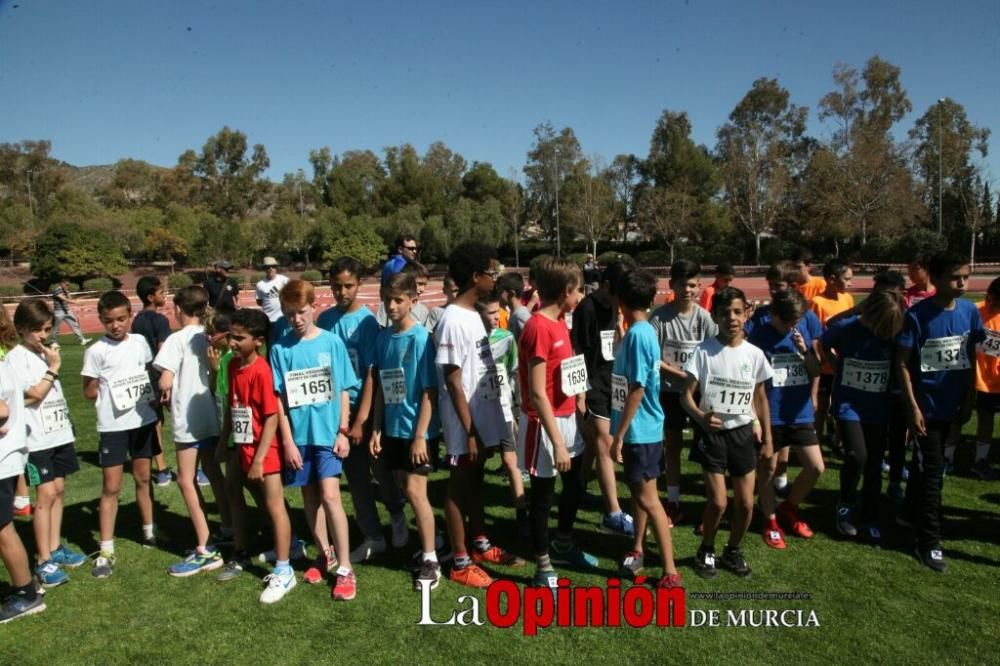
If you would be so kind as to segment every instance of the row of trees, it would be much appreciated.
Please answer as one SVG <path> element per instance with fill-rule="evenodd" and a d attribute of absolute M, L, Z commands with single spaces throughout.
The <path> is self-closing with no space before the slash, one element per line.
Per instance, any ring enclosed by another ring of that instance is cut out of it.
<path fill-rule="evenodd" d="M 986 156 L 990 130 L 974 126 L 959 103 L 945 98 L 924 111 L 905 135 L 897 125 L 913 109 L 897 67 L 875 56 L 860 71 L 841 64 L 833 71 L 833 89 L 818 101 L 818 118 L 829 131 L 823 139 L 807 135 L 808 108 L 796 104 L 776 79 L 758 78 L 718 129 L 714 147 L 696 144 L 686 112 L 666 109 L 653 128 L 648 156 L 621 154 L 609 160 L 585 153 L 573 130 L 544 123 L 536 127 L 521 179 L 515 171 L 501 176 L 488 162 L 472 162 L 438 142 L 421 155 L 411 144 L 385 148 L 381 156 L 367 149 L 334 154 L 326 147 L 309 152 L 310 173 L 300 170 L 275 183 L 263 177 L 270 164 L 265 146 L 249 144 L 245 133 L 226 127 L 208 139 L 200 151 L 186 150 L 168 170 L 135 160 L 120 160 L 104 184 L 91 193 L 67 185 L 68 170 L 50 157 L 51 145 L 43 140 L 0 145 L 0 245 L 8 254 L 33 256 L 36 274 L 56 270 L 76 275 L 118 272 L 127 258 L 201 264 L 223 255 L 245 265 L 268 253 L 308 264 L 348 252 L 375 266 L 397 234 L 405 231 L 419 237 L 426 261 L 442 260 L 454 245 L 472 237 L 498 245 L 517 262 L 523 252 L 617 249 L 662 249 L 665 261 L 678 253 L 708 261 L 766 261 L 800 244 L 828 254 L 852 253 L 871 259 L 903 259 L 918 246 L 947 243 L 975 252 L 977 242 L 1000 250 L 998 215 L 981 160 Z M 59 255 L 59 269 L 37 249 L 45 236 L 74 239 L 74 250 Z"/>

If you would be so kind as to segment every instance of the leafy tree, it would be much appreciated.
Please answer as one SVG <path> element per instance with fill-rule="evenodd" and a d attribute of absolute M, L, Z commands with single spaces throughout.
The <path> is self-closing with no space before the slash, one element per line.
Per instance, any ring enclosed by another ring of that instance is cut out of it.
<path fill-rule="evenodd" d="M 345 212 L 348 216 L 373 215 L 377 210 L 377 197 L 386 179 L 386 172 L 378 157 L 372 151 L 347 151 L 339 158 L 331 162 L 326 168 L 326 175 L 323 181 L 324 200 L 327 205 L 335 206 Z M 315 179 L 323 170 L 316 171 L 314 165 Z"/>
<path fill-rule="evenodd" d="M 27 140 L 16 143 L 0 143 L 0 185 L 6 188 L 15 202 L 25 204 L 37 219 L 46 219 L 52 198 L 66 183 L 66 171 L 60 164 L 50 157 L 51 143 L 46 140 Z"/>
<path fill-rule="evenodd" d="M 366 268 L 374 268 L 386 255 L 386 245 L 373 229 L 369 217 L 359 216 L 348 219 L 336 209 L 329 209 L 321 218 L 323 261 L 328 263 L 340 256 L 346 255 L 354 257 Z"/>
<path fill-rule="evenodd" d="M 489 198 L 504 200 L 512 184 L 499 176 L 490 163 L 486 162 L 474 162 L 472 166 L 462 177 L 463 196 L 480 203 Z"/>
<path fill-rule="evenodd" d="M 17 203 L 0 203 L 0 248 L 8 253 L 12 265 L 15 255 L 26 253 L 31 250 L 35 236 L 34 223 L 29 207 L 25 204 Z"/>
<path fill-rule="evenodd" d="M 528 160 L 523 170 L 527 179 L 527 189 L 529 205 L 538 214 L 540 223 L 547 237 L 556 240 L 556 253 L 561 254 L 561 236 L 559 228 L 559 196 L 566 174 L 577 172 L 584 159 L 581 147 L 571 128 L 565 127 L 558 134 L 550 123 L 539 124 L 533 131 L 536 140 L 527 155 Z"/>
<path fill-rule="evenodd" d="M 619 240 L 623 242 L 627 239 L 628 232 L 635 218 L 635 206 L 636 196 L 642 173 L 642 161 L 634 155 L 628 154 L 619 154 L 614 159 L 605 173 L 605 177 L 611 185 L 616 196 L 617 218 L 619 226 Z"/>
<path fill-rule="evenodd" d="M 243 218 L 262 204 L 268 192 L 269 182 L 262 179 L 263 172 L 271 165 L 264 145 L 255 144 L 249 157 L 247 135 L 227 126 L 207 140 L 199 154 L 187 150 L 179 159 L 179 166 L 189 167 L 192 173 L 200 182 L 200 199 L 213 214 L 223 219 L 232 220 Z"/>
<path fill-rule="evenodd" d="M 123 159 L 116 163 L 114 169 L 114 175 L 110 184 L 97 193 L 99 200 L 106 206 L 113 208 L 134 208 L 143 206 L 154 202 L 160 190 L 160 176 L 163 169 L 151 165 L 141 160 Z"/>
<path fill-rule="evenodd" d="M 147 230 L 145 241 L 145 247 L 147 254 L 157 260 L 168 261 L 176 261 L 186 256 L 189 250 L 183 238 L 163 226 L 157 226 Z"/>
<path fill-rule="evenodd" d="M 117 241 L 110 236 L 94 229 L 88 229 L 79 224 L 69 223 L 61 223 L 50 226 L 37 240 L 35 252 L 32 257 L 31 266 L 32 273 L 38 278 L 51 281 L 63 276 L 81 277 L 114 276 L 124 273 L 128 268 Z"/>
<path fill-rule="evenodd" d="M 615 198 L 613 188 L 604 174 L 599 157 L 595 156 L 591 161 L 589 171 L 581 171 L 571 176 L 566 182 L 566 227 L 584 237 L 590 252 L 597 256 L 599 242 L 606 239 L 614 230 L 616 223 Z"/>
<path fill-rule="evenodd" d="M 708 149 L 704 146 L 695 144 L 691 137 L 692 128 L 686 113 L 665 110 L 658 121 L 652 136 L 649 155 L 642 168 L 644 175 L 657 187 L 663 187 L 687 194 L 705 202 L 715 195 L 719 189 L 718 174 Z"/>

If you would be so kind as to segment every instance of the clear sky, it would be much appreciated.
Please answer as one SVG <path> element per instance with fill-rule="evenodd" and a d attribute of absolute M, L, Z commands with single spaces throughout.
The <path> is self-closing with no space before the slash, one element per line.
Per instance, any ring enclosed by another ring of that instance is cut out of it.
<path fill-rule="evenodd" d="M 77 165 L 112 163 L 127 156 L 170 167 L 186 148 L 197 148 L 224 125 L 244 131 L 252 143 L 264 143 L 272 160 L 271 178 L 308 167 L 308 150 L 326 145 L 335 153 L 411 142 L 420 152 L 439 139 L 471 161 L 490 161 L 503 177 L 523 167 L 534 127 L 544 121 L 574 128 L 585 153 L 609 159 L 627 151 L 645 157 L 654 123 L 665 108 L 688 112 L 696 140 L 714 147 L 716 130 L 757 77 L 777 77 L 796 103 L 811 108 L 811 133 L 826 136 L 814 113 L 821 96 L 832 89 L 831 71 L 838 61 L 860 68 L 875 53 L 898 66 L 915 111 L 900 125 L 900 135 L 939 97 L 950 97 L 964 105 L 972 123 L 992 129 L 994 153 L 1000 150 L 1000 2 L 994 0 L 943 2 L 924 0 L 818 2 L 813 0 L 596 2 L 585 0 L 421 2 L 282 0 L 0 0 L 0 141 L 51 139 L 55 157 Z M 990 176 L 1000 179 L 1000 159 L 990 154 Z"/>

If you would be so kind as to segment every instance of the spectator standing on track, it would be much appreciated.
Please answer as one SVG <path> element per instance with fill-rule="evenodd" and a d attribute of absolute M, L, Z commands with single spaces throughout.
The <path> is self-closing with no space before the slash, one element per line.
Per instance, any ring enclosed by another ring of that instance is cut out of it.
<path fill-rule="evenodd" d="M 69 290 L 69 282 L 67 278 L 63 277 L 51 292 L 53 303 L 54 318 L 52 332 L 49 341 L 51 343 L 55 342 L 63 321 L 67 323 L 72 331 L 78 338 L 82 346 L 87 345 L 92 340 L 83 336 L 78 319 L 69 306 L 74 302 Z"/>
<path fill-rule="evenodd" d="M 280 290 L 290 279 L 286 276 L 278 273 L 279 264 L 274 257 L 268 256 L 263 258 L 262 267 L 265 272 L 265 277 L 256 283 L 255 288 L 256 303 L 263 311 L 272 324 L 282 317 L 279 295 Z"/>
<path fill-rule="evenodd" d="M 396 238 L 395 246 L 397 252 L 390 256 L 383 266 L 380 284 L 385 285 L 389 277 L 401 271 L 408 261 L 415 261 L 419 252 L 419 247 L 414 236 L 407 234 L 402 234 Z"/>
<path fill-rule="evenodd" d="M 236 309 L 240 287 L 238 282 L 228 275 L 234 264 L 226 260 L 219 260 L 214 263 L 215 272 L 207 278 L 204 286 L 209 295 L 209 305 L 216 310 L 222 308 L 232 310 Z"/>

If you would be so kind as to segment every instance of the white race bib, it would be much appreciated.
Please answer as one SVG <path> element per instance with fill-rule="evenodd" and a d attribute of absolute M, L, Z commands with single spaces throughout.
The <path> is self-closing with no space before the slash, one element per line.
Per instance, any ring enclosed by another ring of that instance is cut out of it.
<path fill-rule="evenodd" d="M 565 312 L 564 319 L 565 323 L 568 330 L 572 331 L 573 325 L 573 316 L 572 312 Z"/>
<path fill-rule="evenodd" d="M 152 386 L 147 372 L 143 370 L 133 374 L 110 380 L 109 387 L 113 405 L 117 411 L 128 411 L 135 407 L 140 399 L 149 400 L 152 396 Z"/>
<path fill-rule="evenodd" d="M 928 339 L 920 350 L 921 372 L 935 372 L 968 369 L 970 365 L 965 346 L 967 340 L 967 336 L 951 336 L 939 338 Z"/>
<path fill-rule="evenodd" d="M 253 444 L 252 414 L 252 410 L 250 406 L 243 407 L 233 406 L 230 410 L 232 426 L 232 431 L 233 441 L 238 444 Z"/>
<path fill-rule="evenodd" d="M 406 395 L 405 374 L 403 368 L 388 369 L 380 370 L 380 380 L 385 404 L 400 404 L 404 402 Z"/>
<path fill-rule="evenodd" d="M 664 357 L 664 361 L 670 366 L 680 369 L 684 367 L 693 352 L 700 342 L 696 341 L 680 340 L 666 340 L 663 345 Z"/>
<path fill-rule="evenodd" d="M 708 410 L 717 413 L 729 415 L 752 415 L 752 400 L 754 388 L 753 380 L 731 379 L 712 375 L 703 389 Z"/>
<path fill-rule="evenodd" d="M 868 361 L 851 358 L 845 358 L 841 377 L 841 381 L 844 386 L 871 393 L 883 393 L 887 390 L 889 378 L 890 364 L 889 360 L 875 361 Z"/>
<path fill-rule="evenodd" d="M 624 412 L 625 404 L 628 391 L 628 382 L 626 377 L 618 374 L 612 374 L 612 384 L 611 405 L 612 411 Z"/>
<path fill-rule="evenodd" d="M 978 346 L 979 351 L 986 355 L 993 357 L 1000 357 L 1000 332 L 987 329 L 985 331 L 985 338 Z"/>
<path fill-rule="evenodd" d="M 52 398 L 47 398 L 40 404 L 40 410 L 43 426 L 43 434 L 48 435 L 71 430 L 72 427 L 70 419 L 68 406 L 65 398 L 52 396 Z"/>
<path fill-rule="evenodd" d="M 568 396 L 576 395 L 587 391 L 588 378 L 586 365 L 583 355 L 577 355 L 565 359 L 560 363 L 562 391 Z"/>
<path fill-rule="evenodd" d="M 510 393 L 510 390 L 502 390 L 500 400 L 505 422 L 508 423 L 512 423 L 514 419 Z"/>
<path fill-rule="evenodd" d="M 803 361 L 799 354 L 788 353 L 772 354 L 773 379 L 771 384 L 775 387 L 783 387 L 808 385 L 810 380 Z"/>
<path fill-rule="evenodd" d="M 601 351 L 603 360 L 608 361 L 613 361 L 615 356 L 614 352 L 615 330 L 601 330 L 600 335 Z"/>
<path fill-rule="evenodd" d="M 291 371 L 285 374 L 285 380 L 287 399 L 290 408 L 332 401 L 333 397 L 332 376 L 330 367 L 316 367 L 299 370 Z"/>
<path fill-rule="evenodd" d="M 500 400 L 504 381 L 503 374 L 499 372 L 497 366 L 492 365 L 490 366 L 480 366 L 478 370 L 478 380 L 477 397 L 481 400 Z"/>

